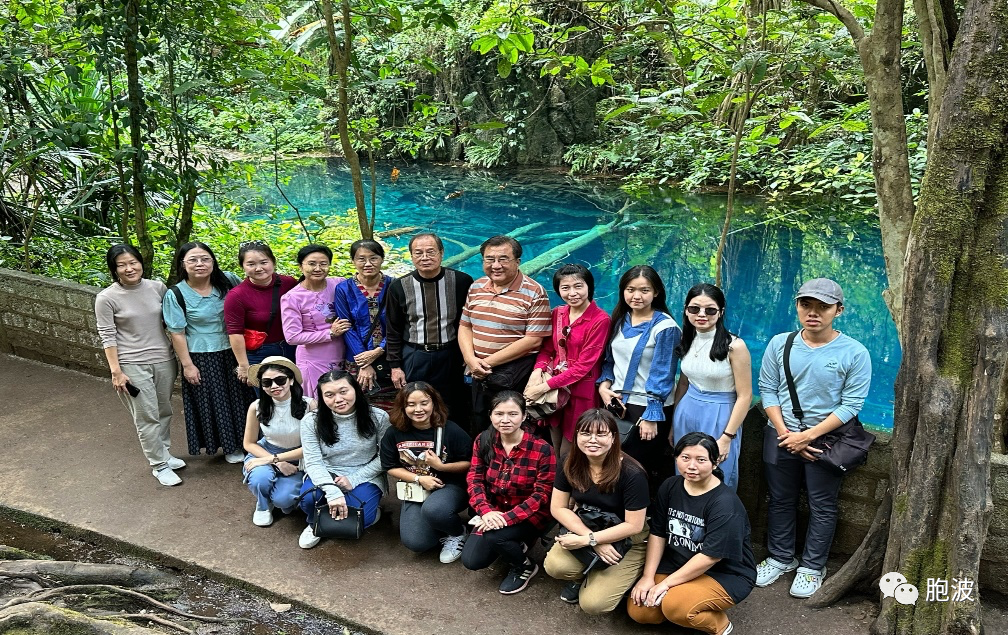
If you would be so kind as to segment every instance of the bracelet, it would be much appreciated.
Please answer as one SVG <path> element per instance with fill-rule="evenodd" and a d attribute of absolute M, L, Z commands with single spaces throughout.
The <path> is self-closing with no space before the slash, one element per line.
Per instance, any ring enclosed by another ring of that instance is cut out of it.
<path fill-rule="evenodd" d="M 723 433 L 723 435 L 728 437 L 733 440 L 737 438 L 737 433 L 729 433 L 726 429 Z"/>

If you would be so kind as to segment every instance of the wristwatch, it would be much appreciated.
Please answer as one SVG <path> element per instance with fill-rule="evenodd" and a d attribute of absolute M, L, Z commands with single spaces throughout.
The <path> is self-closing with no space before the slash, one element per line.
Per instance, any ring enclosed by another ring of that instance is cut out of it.
<path fill-rule="evenodd" d="M 271 462 L 271 464 L 275 465 L 276 464 L 279 462 L 279 459 L 277 454 L 273 454 Z"/>
<path fill-rule="evenodd" d="M 593 547 L 598 545 L 598 543 L 593 533 L 594 532 L 589 532 L 588 536 L 589 540 L 588 545 L 592 547 Z"/>
<path fill-rule="evenodd" d="M 420 482 L 420 475 L 415 475 L 413 483 L 415 484 L 419 484 Z"/>

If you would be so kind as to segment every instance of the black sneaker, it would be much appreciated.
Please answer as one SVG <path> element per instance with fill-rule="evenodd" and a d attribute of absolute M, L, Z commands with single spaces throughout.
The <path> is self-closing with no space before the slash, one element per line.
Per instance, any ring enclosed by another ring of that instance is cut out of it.
<path fill-rule="evenodd" d="M 531 578 L 538 573 L 539 569 L 538 564 L 533 563 L 511 568 L 509 573 L 500 586 L 499 590 L 501 594 L 514 594 L 523 591 L 527 586 Z"/>
<path fill-rule="evenodd" d="M 564 585 L 560 593 L 560 599 L 565 602 L 572 604 L 577 604 L 579 601 L 579 594 L 582 584 L 582 580 L 570 582 Z"/>

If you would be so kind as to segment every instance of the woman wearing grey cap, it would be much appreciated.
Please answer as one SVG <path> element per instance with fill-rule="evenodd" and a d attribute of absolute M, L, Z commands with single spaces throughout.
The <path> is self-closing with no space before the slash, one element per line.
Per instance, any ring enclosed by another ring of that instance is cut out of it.
<path fill-rule="evenodd" d="M 769 586 L 785 573 L 798 569 L 789 593 L 794 597 L 808 598 L 819 589 L 826 574 L 826 564 L 837 521 L 839 492 L 843 477 L 815 463 L 820 450 L 809 445 L 816 439 L 838 428 L 859 413 L 868 394 L 871 377 L 871 362 L 867 349 L 859 342 L 833 328 L 833 322 L 844 310 L 842 288 L 834 281 L 823 277 L 803 283 L 796 297 L 796 307 L 801 329 L 794 338 L 788 333 L 777 334 L 769 343 L 762 361 L 758 386 L 769 424 L 765 432 L 764 460 L 770 500 L 768 511 L 768 556 L 757 568 L 757 586 Z M 795 553 L 797 505 L 803 482 L 808 493 L 809 522 L 800 562 Z M 788 339 L 792 340 L 789 363 L 802 413 L 801 420 L 795 415 L 783 364 Z"/>

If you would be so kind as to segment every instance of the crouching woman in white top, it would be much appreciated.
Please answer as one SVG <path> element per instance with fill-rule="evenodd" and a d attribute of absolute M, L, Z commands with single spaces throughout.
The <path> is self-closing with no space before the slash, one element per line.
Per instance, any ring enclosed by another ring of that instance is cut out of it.
<path fill-rule="evenodd" d="M 258 500 L 252 521 L 257 526 L 266 527 L 272 524 L 274 506 L 287 514 L 296 509 L 298 492 L 304 476 L 298 465 L 302 457 L 300 442 L 301 420 L 306 419 L 311 401 L 302 394 L 300 371 L 294 363 L 282 356 L 269 356 L 260 363 L 249 367 L 248 378 L 249 384 L 260 388 L 260 398 L 251 404 L 247 414 L 243 445 L 247 453 L 243 468 L 245 482 Z"/>
<path fill-rule="evenodd" d="M 323 374 L 318 380 L 316 397 L 319 404 L 315 417 L 302 420 L 301 439 L 307 476 L 301 489 L 301 508 L 306 514 L 309 525 L 299 537 L 299 546 L 306 549 L 314 547 L 321 540 L 311 530 L 317 505 L 324 499 L 333 518 L 338 520 L 346 517 L 348 504 L 363 508 L 364 526 L 368 527 L 376 523 L 380 516 L 379 502 L 388 485 L 379 455 L 379 445 L 390 424 L 387 413 L 370 406 L 362 389 L 354 377 L 345 371 L 335 370 Z M 314 490 L 317 485 L 325 495 Z"/>

